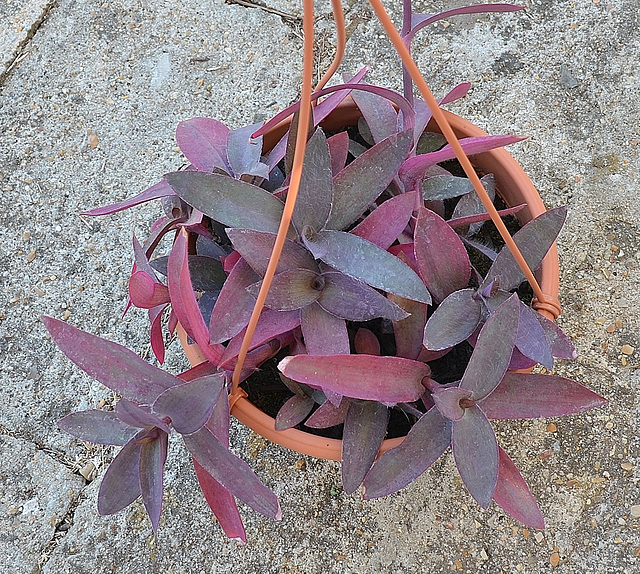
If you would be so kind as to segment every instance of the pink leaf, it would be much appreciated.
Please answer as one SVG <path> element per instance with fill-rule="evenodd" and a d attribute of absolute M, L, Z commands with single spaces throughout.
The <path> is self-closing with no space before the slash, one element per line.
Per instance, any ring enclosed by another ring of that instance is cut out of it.
<path fill-rule="evenodd" d="M 349 141 L 349 137 L 347 132 L 340 132 L 327 139 L 331 161 L 331 171 L 334 176 L 344 168 L 345 166 L 348 155 Z"/>
<path fill-rule="evenodd" d="M 356 332 L 354 343 L 356 353 L 361 354 L 376 355 L 380 355 L 380 343 L 377 337 L 371 330 L 364 328 L 359 328 Z"/>
<path fill-rule="evenodd" d="M 230 129 L 216 119 L 201 117 L 196 117 L 179 123 L 176 130 L 176 140 L 182 152 L 189 161 L 200 171 L 211 172 L 217 167 L 231 174 L 227 156 L 227 141 Z"/>
<path fill-rule="evenodd" d="M 145 271 L 136 271 L 130 276 L 129 283 L 129 294 L 132 304 L 138 308 L 149 309 L 170 302 L 169 291 L 166 286 L 154 280 L 154 278 Z"/>
<path fill-rule="evenodd" d="M 323 355 L 350 354 L 349 338 L 345 320 L 332 315 L 316 304 L 312 304 L 301 310 L 301 326 L 307 353 L 311 355 Z"/>
<path fill-rule="evenodd" d="M 381 248 L 387 250 L 404 230 L 409 222 L 415 202 L 415 192 L 397 195 L 384 202 L 379 206 L 350 232 L 367 240 Z"/>
<path fill-rule="evenodd" d="M 146 202 L 163 197 L 175 195 L 175 193 L 166 181 L 162 181 L 148 189 L 124 201 L 82 212 L 81 215 L 98 216 L 115 213 Z"/>

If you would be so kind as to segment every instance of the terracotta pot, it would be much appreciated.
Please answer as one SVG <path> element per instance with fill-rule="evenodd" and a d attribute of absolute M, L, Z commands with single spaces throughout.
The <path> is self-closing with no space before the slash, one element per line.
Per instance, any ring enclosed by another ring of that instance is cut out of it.
<path fill-rule="evenodd" d="M 493 173 L 496 179 L 497 191 L 507 205 L 512 206 L 526 203 L 527 207 L 518 212 L 517 216 L 522 226 L 546 210 L 537 190 L 519 165 L 505 149 L 501 148 L 471 157 L 474 165 L 481 173 Z M 280 431 L 275 430 L 273 418 L 264 413 L 245 398 L 240 398 L 232 407 L 232 413 L 239 421 L 265 438 L 299 453 L 330 460 L 341 460 L 341 440 L 325 438 L 295 429 Z M 553 321 L 559 314 L 558 294 L 559 288 L 559 272 L 557 251 L 554 244 L 535 275 L 551 305 L 538 306 L 538 311 Z M 321 124 L 326 131 L 336 130 L 356 124 L 360 116 L 359 111 L 350 99 L 339 107 Z M 469 122 L 449 112 L 445 113 L 458 138 L 488 135 Z M 188 345 L 185 332 L 180 327 L 178 333 L 187 358 L 194 367 L 206 359 L 197 345 Z M 264 149 L 271 149 L 288 129 L 288 122 L 283 122 L 264 136 Z M 382 453 L 400 444 L 404 437 L 384 440 L 381 449 Z M 428 128 L 437 131 L 437 127 L 432 123 Z"/>

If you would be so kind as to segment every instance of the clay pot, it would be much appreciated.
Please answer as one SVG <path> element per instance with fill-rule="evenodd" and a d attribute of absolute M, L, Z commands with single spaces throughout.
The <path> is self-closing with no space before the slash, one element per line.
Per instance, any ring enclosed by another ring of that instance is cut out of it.
<path fill-rule="evenodd" d="M 498 193 L 508 206 L 527 204 L 517 215 L 522 226 L 545 211 L 545 207 L 535 187 L 520 166 L 503 147 L 471 157 L 472 163 L 481 173 L 494 173 Z M 240 422 L 265 438 L 299 453 L 330 460 L 341 460 L 342 441 L 319 436 L 293 428 L 282 431 L 275 430 L 275 420 L 255 406 L 246 398 L 239 398 L 232 407 L 232 413 Z M 560 308 L 557 302 L 559 287 L 559 272 L 557 251 L 554 244 L 535 275 L 550 304 L 538 305 L 537 310 L 552 321 L 559 315 Z M 334 131 L 356 124 L 361 114 L 349 98 L 345 103 L 338 107 L 321 125 L 327 131 Z M 444 112 L 458 138 L 488 135 L 479 128 L 452 113 Z M 179 329 L 179 336 L 186 355 L 193 367 L 206 359 L 197 346 L 188 344 L 185 332 Z M 264 136 L 264 149 L 271 149 L 288 129 L 288 122 L 283 122 Z M 404 437 L 384 440 L 381 453 L 400 444 Z M 438 131 L 433 121 L 427 129 Z"/>

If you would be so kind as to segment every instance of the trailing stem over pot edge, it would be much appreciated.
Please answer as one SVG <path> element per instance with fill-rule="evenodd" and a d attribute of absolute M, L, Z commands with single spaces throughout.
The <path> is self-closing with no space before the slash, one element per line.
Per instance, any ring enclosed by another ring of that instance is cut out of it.
<path fill-rule="evenodd" d="M 539 364 L 552 371 L 555 358 L 575 359 L 575 349 L 561 329 L 520 301 L 513 291 L 528 278 L 540 303 L 555 306 L 532 277 L 563 225 L 566 209 L 553 209 L 525 224 L 511 239 L 500 219 L 522 208 L 514 204 L 498 214 L 492 203 L 497 191 L 491 173 L 479 179 L 465 157 L 522 140 L 514 135 L 473 137 L 458 142 L 405 49 L 405 96 L 364 82 L 365 70 L 345 79 L 345 84 L 310 93 L 313 17 L 305 0 L 305 69 L 302 101 L 275 117 L 275 121 L 294 113 L 290 131 L 270 150 L 262 150 L 262 135 L 274 122 L 232 130 L 210 117 L 181 122 L 175 137 L 190 165 L 129 200 L 86 213 L 100 216 L 161 197 L 165 211 L 142 246 L 134 237 L 135 260 L 129 283 L 130 304 L 149 311 L 152 348 L 160 364 L 164 361 L 164 325 L 171 333 L 179 322 L 208 361 L 176 377 L 147 363 L 128 350 L 51 318 L 42 318 L 54 341 L 75 364 L 121 396 L 114 412 L 95 410 L 72 413 L 60 421 L 60 428 L 83 440 L 123 446 L 104 476 L 97 503 L 100 514 L 116 513 L 141 496 L 155 531 L 160 519 L 168 434 L 175 431 L 183 437 L 207 501 L 228 537 L 246 540 L 235 499 L 274 519 L 282 515 L 276 498 L 245 463 L 229 451 L 229 412 L 243 391 L 238 384 L 279 352 L 281 378 L 292 394 L 275 419 L 276 429 L 343 426 L 343 486 L 349 494 L 363 484 L 365 498 L 384 496 L 406 486 L 431 466 L 450 446 L 465 487 L 484 509 L 493 500 L 522 523 L 542 529 L 543 517 L 523 478 L 497 441 L 489 419 L 547 417 L 579 412 L 602 405 L 606 400 L 577 383 L 558 376 L 512 372 Z M 478 5 L 431 16 L 412 14 L 407 0 L 402 35 L 395 33 L 377 0 L 371 3 L 401 53 L 419 29 L 441 18 L 465 13 L 514 11 L 521 8 L 503 4 Z M 429 365 L 461 345 L 474 349 L 460 379 L 441 384 Z M 356 130 L 326 134 L 318 125 L 350 95 L 363 116 Z M 377 458 L 392 410 L 403 412 L 414 425 L 400 445 Z M 510 248 L 499 250 L 481 237 L 482 224 L 492 218 Z M 168 257 L 153 257 L 160 241 L 168 233 L 178 233 Z M 452 175 L 440 163 L 457 157 L 470 179 Z M 446 137 L 423 131 L 433 115 Z M 441 104 L 466 95 L 465 83 L 443 98 Z M 427 103 L 413 96 L 409 75 L 414 79 Z"/>

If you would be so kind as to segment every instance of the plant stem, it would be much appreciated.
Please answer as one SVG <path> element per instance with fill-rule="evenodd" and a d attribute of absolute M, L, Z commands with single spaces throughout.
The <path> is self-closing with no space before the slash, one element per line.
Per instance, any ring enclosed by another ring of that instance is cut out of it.
<path fill-rule="evenodd" d="M 368 0 L 384 28 L 387 35 L 393 44 L 403 63 L 431 111 L 434 118 L 447 141 L 453 150 L 467 177 L 469 179 L 505 243 L 509 249 L 532 288 L 538 301 L 544 304 L 549 300 L 542 291 L 535 277 L 514 241 L 484 188 L 470 161 L 466 155 L 440 107 L 414 61 L 408 49 L 382 4 L 381 0 Z"/>
<path fill-rule="evenodd" d="M 299 124 L 302 128 L 297 131 L 296 143 L 289 187 L 283 213 L 270 259 L 241 347 L 233 374 L 231 393 L 233 397 L 237 392 L 244 363 L 273 278 L 275 273 L 290 224 L 299 188 L 308 133 L 306 128 L 309 124 L 311 112 L 311 103 L 314 51 L 314 31 L 313 0 L 303 0 L 303 76 Z"/>

